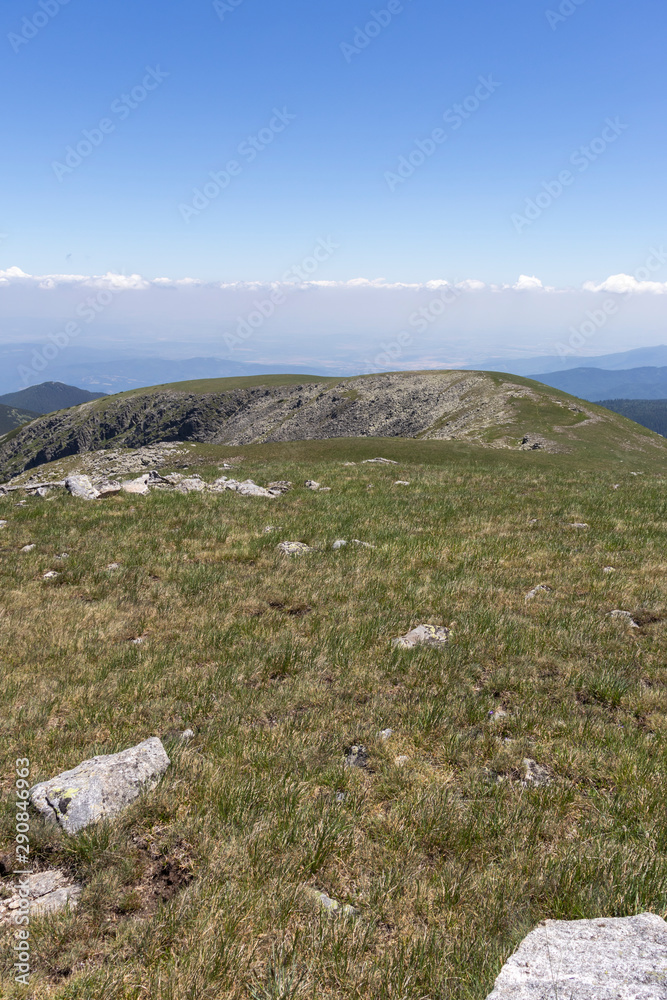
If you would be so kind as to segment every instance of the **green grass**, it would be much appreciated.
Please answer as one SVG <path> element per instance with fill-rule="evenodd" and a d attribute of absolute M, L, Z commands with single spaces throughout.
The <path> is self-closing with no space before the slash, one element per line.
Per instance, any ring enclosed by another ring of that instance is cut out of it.
<path fill-rule="evenodd" d="M 295 490 L 274 501 L 228 495 L 126 495 L 90 505 L 63 495 L 51 500 L 0 498 L 0 630 L 3 809 L 0 830 L 5 864 L 12 863 L 14 758 L 30 757 L 33 781 L 43 780 L 97 753 L 110 753 L 159 734 L 173 761 L 159 787 L 118 817 L 70 838 L 34 819 L 31 836 L 36 866 L 66 868 L 85 885 L 77 911 L 32 922 L 33 975 L 30 990 L 11 985 L 12 939 L 0 939 L 3 997 L 120 1000 L 276 1000 L 280 998 L 379 1000 L 484 1000 L 505 958 L 538 920 L 667 912 L 665 598 L 665 471 L 643 464 L 578 463 L 574 458 L 395 440 L 300 442 L 242 448 L 193 447 L 183 463 L 213 479 L 223 458 L 238 456 L 235 475 L 262 483 L 290 478 Z M 453 626 L 453 638 L 446 649 L 395 650 L 390 641 L 421 621 Z M 356 920 L 320 914 L 303 887 L 314 887 L 362 911 Z M 526 756 L 549 768 L 554 782 L 547 788 L 523 788 L 519 779 Z M 369 770 L 345 769 L 344 751 L 359 742 L 369 749 Z M 318 550 L 295 560 L 275 551 L 280 539 L 303 540 Z M 336 537 L 370 541 L 376 548 L 330 550 Z M 615 607 L 636 613 L 639 630 L 606 616 Z M 397 459 L 397 466 L 342 465 L 376 455 Z M 301 486 L 310 477 L 333 489 L 314 494 Z M 525 594 L 539 582 L 554 588 L 526 603 Z M 176 740 L 186 726 L 197 732 L 189 745 Z M 50 568 L 62 572 L 54 582 L 41 579 Z"/>

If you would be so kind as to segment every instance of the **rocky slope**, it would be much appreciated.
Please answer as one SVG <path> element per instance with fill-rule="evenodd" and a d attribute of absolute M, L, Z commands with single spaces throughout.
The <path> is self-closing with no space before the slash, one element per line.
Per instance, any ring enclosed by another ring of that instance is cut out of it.
<path fill-rule="evenodd" d="M 433 371 L 371 375 L 345 379 L 325 379 L 263 383 L 257 379 L 238 379 L 176 384 L 109 397 L 38 419 L 0 439 L 0 472 L 5 477 L 66 456 L 112 447 L 139 447 L 159 441 L 189 441 L 231 445 L 344 437 L 399 437 L 465 441 L 495 447 L 559 451 L 575 451 L 590 447 L 617 454 L 630 450 L 648 451 L 652 458 L 667 454 L 664 440 L 617 415 L 527 379 L 487 372 Z"/>
<path fill-rule="evenodd" d="M 0 403 L 0 434 L 5 434 L 12 430 L 33 419 L 37 416 L 36 412 L 32 412 L 12 405 L 5 405 Z"/>

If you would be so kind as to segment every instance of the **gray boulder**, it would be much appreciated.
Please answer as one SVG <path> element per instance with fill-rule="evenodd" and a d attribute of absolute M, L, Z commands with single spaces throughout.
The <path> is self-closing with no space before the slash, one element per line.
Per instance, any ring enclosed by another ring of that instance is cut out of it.
<path fill-rule="evenodd" d="M 667 1000 L 667 923 L 657 915 L 645 913 L 634 917 L 566 921 L 546 920 L 529 934 L 504 966 L 487 1000 Z"/>
<path fill-rule="evenodd" d="M 49 821 L 57 822 L 67 833 L 74 833 L 101 819 L 114 816 L 138 798 L 142 791 L 154 788 L 170 762 L 161 741 L 153 736 L 134 747 L 112 755 L 101 755 L 85 761 L 73 769 L 32 787 L 29 794 L 32 806 Z"/>
<path fill-rule="evenodd" d="M 93 486 L 89 477 L 85 475 L 71 474 L 65 480 L 65 486 L 71 495 L 78 498 L 88 500 L 94 500 L 99 498 L 99 491 Z"/>
<path fill-rule="evenodd" d="M 30 917 L 56 912 L 66 907 L 75 908 L 83 888 L 72 880 L 62 870 L 56 869 L 18 877 L 18 884 L 13 885 L 14 892 L 10 898 L 0 902 L 0 924 L 11 923 L 19 913 L 28 912 Z"/>

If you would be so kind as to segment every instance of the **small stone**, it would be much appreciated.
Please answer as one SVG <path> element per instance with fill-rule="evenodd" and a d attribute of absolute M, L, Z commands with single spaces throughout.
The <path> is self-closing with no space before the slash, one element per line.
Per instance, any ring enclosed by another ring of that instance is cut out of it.
<path fill-rule="evenodd" d="M 65 480 L 65 485 L 70 494 L 76 498 L 88 500 L 95 500 L 99 498 L 99 492 L 92 484 L 90 479 L 87 475 L 71 474 Z"/>
<path fill-rule="evenodd" d="M 347 462 L 342 463 L 344 467 L 347 467 L 356 466 L 357 463 L 355 462 L 345 461 Z"/>
<path fill-rule="evenodd" d="M 60 574 L 56 571 L 51 570 L 43 574 L 43 579 L 47 580 L 57 578 Z"/>
<path fill-rule="evenodd" d="M 329 487 L 320 487 L 319 492 L 331 492 L 331 488 Z"/>
<path fill-rule="evenodd" d="M 368 768 L 369 756 L 366 747 L 359 745 L 355 745 L 348 748 L 345 752 L 345 765 L 349 767 L 354 767 L 362 769 Z"/>
<path fill-rule="evenodd" d="M 307 480 L 304 485 L 307 488 L 311 490 L 316 491 L 320 489 L 320 485 L 318 482 L 311 480 Z"/>
<path fill-rule="evenodd" d="M 143 643 L 144 642 L 144 638 L 145 637 L 141 636 L 140 637 L 136 637 L 129 640 L 131 644 L 138 645 Z"/>
<path fill-rule="evenodd" d="M 616 490 L 620 488 L 620 484 L 614 484 L 612 487 L 612 489 Z"/>
<path fill-rule="evenodd" d="M 409 486 L 411 482 L 407 481 L 402 481 L 398 480 L 400 481 L 395 481 L 394 485 Z"/>
<path fill-rule="evenodd" d="M 359 911 L 354 907 L 348 904 L 342 904 L 325 893 L 310 887 L 305 887 L 306 893 L 326 911 L 333 914 L 355 917 L 359 915 Z"/>
<path fill-rule="evenodd" d="M 396 766 L 404 766 L 409 761 L 409 757 L 405 755 L 400 755 L 395 758 L 394 762 Z"/>
<path fill-rule="evenodd" d="M 400 464 L 396 461 L 391 460 L 384 458 L 380 457 L 366 460 L 361 464 Z"/>
<path fill-rule="evenodd" d="M 7 525 L 8 521 L 6 520 L 0 520 L 0 528 L 3 528 Z"/>
<path fill-rule="evenodd" d="M 576 522 L 574 523 L 569 524 L 569 528 L 570 527 L 577 529 L 585 529 L 589 528 L 589 524 L 585 523 Z"/>
<path fill-rule="evenodd" d="M 188 728 L 180 734 L 179 738 L 181 742 L 186 742 L 194 738 L 195 734 L 192 729 Z"/>
<path fill-rule="evenodd" d="M 532 525 L 538 523 L 538 519 L 537 518 L 533 518 L 529 520 L 528 523 Z"/>
<path fill-rule="evenodd" d="M 543 766 L 538 764 L 533 759 L 525 758 L 523 762 L 524 777 L 521 783 L 525 787 L 543 787 L 552 783 L 552 778 L 548 769 Z"/>
<path fill-rule="evenodd" d="M 627 611 L 617 609 L 612 611 L 608 615 L 609 617 L 618 619 L 622 619 L 626 620 L 630 627 L 634 628 L 638 628 L 640 627 L 637 622 L 635 622 L 631 613 Z"/>
<path fill-rule="evenodd" d="M 603 568 L 603 573 L 608 574 L 616 572 L 615 568 L 611 566 L 607 566 Z"/>
<path fill-rule="evenodd" d="M 271 533 L 279 529 L 275 526 L 269 525 L 271 526 L 267 526 L 263 529 L 263 533 Z"/>
<path fill-rule="evenodd" d="M 73 909 L 78 903 L 82 888 L 79 884 L 71 882 L 66 874 L 59 869 L 25 875 L 20 877 L 23 899 L 28 898 L 31 917 L 57 912 L 64 909 L 68 906 Z M 14 893 L 9 899 L 0 901 L 0 924 L 13 922 L 14 912 L 22 906 L 22 897 L 17 886 Z"/>
<path fill-rule="evenodd" d="M 334 542 L 332 546 L 333 550 L 339 550 L 344 547 L 349 543 L 343 539 L 339 539 Z"/>
<path fill-rule="evenodd" d="M 403 636 L 393 640 L 392 645 L 403 648 L 411 648 L 419 645 L 436 646 L 440 646 L 448 642 L 451 634 L 451 630 L 443 626 L 436 626 L 428 624 L 423 624 L 411 630 Z"/>
<path fill-rule="evenodd" d="M 313 551 L 313 549 L 305 543 L 292 541 L 283 541 L 277 546 L 278 550 L 285 554 L 292 555 L 301 555 Z"/>
<path fill-rule="evenodd" d="M 388 740 L 393 734 L 393 731 L 390 727 L 381 731 L 380 734 L 381 739 L 384 741 Z"/>
<path fill-rule="evenodd" d="M 292 489 L 292 483 L 289 481 L 275 481 L 268 484 L 267 487 L 268 490 L 279 494 L 284 494 Z"/>
<path fill-rule="evenodd" d="M 154 736 L 135 746 L 115 754 L 97 756 L 83 762 L 73 769 L 32 787 L 28 794 L 33 807 L 47 820 L 58 823 L 67 833 L 74 833 L 101 819 L 114 816 L 136 800 L 144 790 L 154 788 L 170 762 L 160 740 Z"/>
<path fill-rule="evenodd" d="M 67 551 L 57 555 L 54 557 L 59 560 L 64 560 L 69 559 L 70 555 Z"/>
<path fill-rule="evenodd" d="M 526 602 L 531 600 L 535 598 L 539 593 L 543 592 L 547 593 L 552 591 L 551 587 L 547 585 L 540 584 L 538 585 L 525 595 L 525 600 Z"/>
<path fill-rule="evenodd" d="M 36 547 L 36 543 L 32 543 L 24 546 L 20 549 L 20 552 L 24 553 L 28 553 L 33 551 Z"/>
<path fill-rule="evenodd" d="M 506 718 L 508 713 L 502 708 L 495 709 L 489 710 L 488 715 L 491 721 L 498 721 L 504 718 Z"/>
<path fill-rule="evenodd" d="M 372 549 L 376 547 L 370 543 L 356 539 L 352 539 L 352 544 L 363 547 Z"/>
<path fill-rule="evenodd" d="M 120 565 L 116 562 L 111 563 L 106 566 L 107 571 L 115 571 L 119 569 L 120 569 Z"/>
<path fill-rule="evenodd" d="M 527 936 L 503 967 L 487 1000 L 614 1000 L 665 1000 L 667 996 L 667 925 L 661 917 L 650 913 L 644 913 L 636 916 L 574 920 L 545 920 Z"/>
<path fill-rule="evenodd" d="M 340 791 L 336 793 L 335 797 L 335 801 L 338 803 L 343 803 L 346 801 L 347 795 L 345 792 Z"/>

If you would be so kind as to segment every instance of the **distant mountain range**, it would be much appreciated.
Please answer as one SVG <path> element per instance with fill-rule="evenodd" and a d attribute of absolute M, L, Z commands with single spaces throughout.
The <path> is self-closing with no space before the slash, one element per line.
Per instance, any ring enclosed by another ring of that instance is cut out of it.
<path fill-rule="evenodd" d="M 493 357 L 474 363 L 458 366 L 468 370 L 500 371 L 540 379 L 541 374 L 560 372 L 583 368 L 596 368 L 613 371 L 646 367 L 667 367 L 667 345 L 660 345 L 652 347 L 638 348 L 624 352 L 592 357 L 569 355 L 565 357 L 555 356 L 540 356 L 522 359 L 502 357 Z"/>
<path fill-rule="evenodd" d="M 626 370 L 609 371 L 591 367 L 580 367 L 567 371 L 536 374 L 530 377 L 553 387 L 590 401 L 599 401 L 607 399 L 617 399 L 646 400 L 667 398 L 667 367 L 643 367 Z"/>
<path fill-rule="evenodd" d="M 0 403 L 8 407 L 17 407 L 34 415 L 41 415 L 80 404 L 92 400 L 102 398 L 106 393 L 92 393 L 86 390 L 59 382 L 50 381 L 0 396 Z"/>

